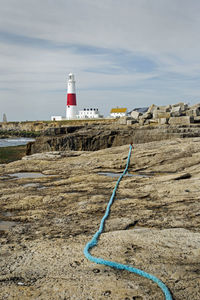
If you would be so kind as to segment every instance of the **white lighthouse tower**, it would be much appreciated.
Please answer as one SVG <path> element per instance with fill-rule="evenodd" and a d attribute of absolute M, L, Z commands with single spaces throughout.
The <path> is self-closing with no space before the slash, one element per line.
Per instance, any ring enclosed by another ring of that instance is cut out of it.
<path fill-rule="evenodd" d="M 74 76 L 71 72 L 69 75 L 68 84 L 67 100 L 66 115 L 66 119 L 76 119 L 77 111 L 76 99 L 75 82 Z"/>

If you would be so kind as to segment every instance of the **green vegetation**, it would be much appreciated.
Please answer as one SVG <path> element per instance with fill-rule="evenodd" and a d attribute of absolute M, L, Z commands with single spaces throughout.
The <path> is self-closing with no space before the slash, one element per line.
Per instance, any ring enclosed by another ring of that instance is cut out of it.
<path fill-rule="evenodd" d="M 22 157 L 26 155 L 26 145 L 21 146 L 20 144 L 20 146 L 6 147 L 0 147 L 0 163 L 8 163 L 16 160 L 20 160 Z"/>

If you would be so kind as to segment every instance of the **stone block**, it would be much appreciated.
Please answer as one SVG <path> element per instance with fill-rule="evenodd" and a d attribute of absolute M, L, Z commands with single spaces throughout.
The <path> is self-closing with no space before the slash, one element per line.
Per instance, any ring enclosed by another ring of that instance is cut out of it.
<path fill-rule="evenodd" d="M 200 103 L 198 103 L 194 105 L 189 108 L 192 109 L 199 108 L 200 110 Z"/>
<path fill-rule="evenodd" d="M 139 119 L 139 125 L 143 126 L 145 121 L 144 119 Z"/>
<path fill-rule="evenodd" d="M 176 111 L 178 112 L 171 112 L 171 117 L 179 117 L 183 115 L 183 114 L 184 113 L 180 112 Z"/>
<path fill-rule="evenodd" d="M 190 109 L 186 111 L 186 116 L 193 116 L 193 110 Z"/>
<path fill-rule="evenodd" d="M 139 118 L 143 119 L 148 120 L 146 119 L 151 119 L 153 115 L 151 114 L 153 113 L 147 112 L 145 113 Z"/>
<path fill-rule="evenodd" d="M 127 123 L 127 122 L 126 118 L 122 118 L 124 117 L 120 118 L 119 117 L 118 123 L 121 125 L 126 125 Z"/>
<path fill-rule="evenodd" d="M 127 120 L 127 124 L 126 122 L 127 125 L 132 125 L 138 122 L 136 121 L 138 120 L 133 119 L 131 120 Z"/>
<path fill-rule="evenodd" d="M 167 105 L 169 106 L 159 106 L 157 107 L 158 111 L 163 112 L 170 112 L 171 110 L 171 105 Z"/>
<path fill-rule="evenodd" d="M 168 119 L 171 117 L 171 113 L 169 112 L 162 112 L 158 110 L 156 111 L 154 111 L 153 115 L 153 119 L 165 118 L 169 118 Z"/>
<path fill-rule="evenodd" d="M 181 111 L 181 106 L 173 106 L 171 110 L 171 112 L 175 112 L 178 113 L 176 112 L 180 113 Z"/>
<path fill-rule="evenodd" d="M 188 104 L 183 104 L 185 105 L 181 107 L 182 111 L 186 111 L 188 108 Z"/>
<path fill-rule="evenodd" d="M 173 108 L 178 107 L 180 107 L 180 109 L 182 112 L 188 109 L 188 105 L 183 103 L 184 102 L 182 102 L 172 105 L 172 111 L 173 109 Z"/>
<path fill-rule="evenodd" d="M 196 108 L 193 108 L 186 111 L 186 115 L 189 116 L 194 116 L 192 117 L 200 116 L 200 110 L 197 106 Z"/>
<path fill-rule="evenodd" d="M 186 105 L 182 102 L 178 102 L 180 103 L 173 104 L 172 107 L 182 106 Z"/>
<path fill-rule="evenodd" d="M 118 124 L 122 125 L 126 125 L 127 124 L 127 120 L 132 120 L 132 118 L 127 116 L 123 117 L 120 117 L 118 121 Z"/>
<path fill-rule="evenodd" d="M 192 123 L 194 123 L 194 118 L 189 116 L 184 116 L 180 117 L 171 117 L 169 120 L 169 124 L 172 125 L 188 125 Z"/>
<path fill-rule="evenodd" d="M 159 124 L 162 125 L 168 124 L 169 119 L 167 118 L 160 118 L 159 120 Z"/>
<path fill-rule="evenodd" d="M 146 112 L 151 113 L 153 114 L 154 111 L 157 110 L 157 106 L 153 104 L 148 108 L 148 111 Z"/>
<path fill-rule="evenodd" d="M 196 116 L 195 118 L 194 116 L 194 122 L 196 123 L 200 123 L 200 116 Z"/>
<path fill-rule="evenodd" d="M 142 114 L 136 111 L 132 111 L 131 113 L 131 117 L 137 120 L 138 120 L 140 115 Z"/>
<path fill-rule="evenodd" d="M 149 119 L 148 122 L 149 120 L 149 124 L 158 124 L 158 121 L 160 120 L 156 119 Z"/>
<path fill-rule="evenodd" d="M 170 112 L 172 108 L 172 106 L 171 105 L 167 105 L 166 108 L 166 112 Z"/>

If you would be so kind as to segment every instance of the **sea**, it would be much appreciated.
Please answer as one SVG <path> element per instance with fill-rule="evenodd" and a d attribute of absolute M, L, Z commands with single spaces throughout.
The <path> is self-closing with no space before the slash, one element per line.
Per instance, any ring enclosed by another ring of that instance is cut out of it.
<path fill-rule="evenodd" d="M 0 139 L 0 147 L 4 147 L 15 146 L 25 145 L 29 142 L 33 141 L 36 139 L 28 138 L 7 138 L 3 139 Z"/>

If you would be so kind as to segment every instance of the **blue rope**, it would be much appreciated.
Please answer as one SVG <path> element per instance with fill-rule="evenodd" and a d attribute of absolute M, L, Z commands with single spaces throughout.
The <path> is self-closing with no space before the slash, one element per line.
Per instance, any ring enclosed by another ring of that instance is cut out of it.
<path fill-rule="evenodd" d="M 115 262 L 104 260 L 105 259 L 95 257 L 90 254 L 90 250 L 98 244 L 98 240 L 100 236 L 103 231 L 105 222 L 107 218 L 108 218 L 110 213 L 110 209 L 113 203 L 116 192 L 116 191 L 121 180 L 126 173 L 127 173 L 131 155 L 132 148 L 131 144 L 130 147 L 127 161 L 126 166 L 123 173 L 119 178 L 116 184 L 108 204 L 106 210 L 106 211 L 101 221 L 99 229 L 94 235 L 92 239 L 87 243 L 84 249 L 84 254 L 87 259 L 95 263 L 105 265 L 114 268 L 122 270 L 126 270 L 128 271 L 144 277 L 153 281 L 160 287 L 164 294 L 166 300 L 173 300 L 170 292 L 164 283 L 159 279 L 153 275 L 152 275 L 141 270 L 133 267 Z"/>

